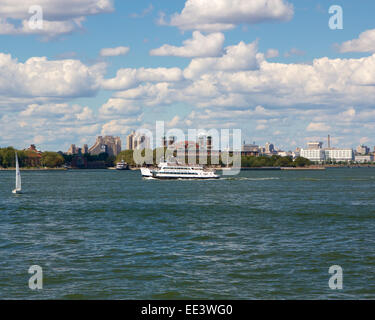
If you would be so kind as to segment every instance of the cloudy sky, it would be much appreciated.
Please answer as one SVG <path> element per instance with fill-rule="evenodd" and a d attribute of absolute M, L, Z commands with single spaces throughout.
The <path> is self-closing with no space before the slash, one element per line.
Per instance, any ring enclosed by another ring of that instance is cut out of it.
<path fill-rule="evenodd" d="M 241 128 L 244 140 L 264 145 L 269 140 L 284 150 L 293 150 L 297 146 L 304 146 L 308 140 L 326 140 L 326 135 L 331 134 L 334 146 L 351 147 L 363 143 L 373 147 L 375 143 L 375 2 L 371 0 L 356 1 L 348 0 L 147 0 L 0 0 L 0 145 L 24 148 L 33 143 L 43 150 L 67 150 L 70 144 L 93 144 L 97 135 L 119 135 L 123 141 L 131 129 L 145 128 L 153 129 L 156 120 L 165 120 L 166 128 L 201 129 Z M 329 25 L 331 4 L 343 7 L 344 22 L 342 30 L 330 30 Z M 38 26 L 31 8 L 36 2 L 43 10 L 43 27 Z"/>

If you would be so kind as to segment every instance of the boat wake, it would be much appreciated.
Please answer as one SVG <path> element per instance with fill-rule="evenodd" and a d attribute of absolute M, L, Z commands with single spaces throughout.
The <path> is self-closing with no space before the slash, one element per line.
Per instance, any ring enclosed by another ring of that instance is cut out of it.
<path fill-rule="evenodd" d="M 241 177 L 222 177 L 221 180 L 235 180 L 239 181 L 243 180 L 254 181 L 259 181 L 276 180 L 280 180 L 280 178 L 278 177 L 263 177 L 259 178 Z"/>

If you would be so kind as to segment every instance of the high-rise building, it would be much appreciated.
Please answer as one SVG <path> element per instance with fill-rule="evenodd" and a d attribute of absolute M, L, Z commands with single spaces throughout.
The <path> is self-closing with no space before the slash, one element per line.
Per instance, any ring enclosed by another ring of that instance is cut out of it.
<path fill-rule="evenodd" d="M 359 145 L 356 149 L 356 152 L 361 155 L 366 155 L 370 152 L 370 148 L 366 147 L 368 146 L 363 145 Z"/>
<path fill-rule="evenodd" d="M 66 153 L 66 154 L 71 155 L 77 154 L 78 152 L 77 148 L 75 144 L 71 144 L 71 146 L 70 147 Z"/>
<path fill-rule="evenodd" d="M 99 136 L 96 141 L 94 145 L 88 150 L 89 153 L 93 155 L 97 155 L 104 152 L 109 154 L 111 156 L 117 156 L 121 151 L 121 139 L 118 137 L 108 136 L 104 136 L 106 137 Z"/>
<path fill-rule="evenodd" d="M 144 134 L 138 133 L 137 133 L 134 131 L 132 131 L 127 137 L 127 149 L 130 150 L 149 149 L 150 149 L 150 140 L 148 136 Z"/>
<path fill-rule="evenodd" d="M 84 154 L 88 154 L 88 145 L 86 144 L 85 143 L 82 149 L 82 153 Z"/>
<path fill-rule="evenodd" d="M 269 142 L 267 142 L 265 146 L 265 153 L 268 154 L 273 154 L 275 153 L 275 149 L 273 144 Z"/>
<path fill-rule="evenodd" d="M 128 151 L 129 150 L 134 150 L 133 141 L 133 140 L 135 136 L 135 131 L 133 131 L 127 136 L 126 141 Z"/>

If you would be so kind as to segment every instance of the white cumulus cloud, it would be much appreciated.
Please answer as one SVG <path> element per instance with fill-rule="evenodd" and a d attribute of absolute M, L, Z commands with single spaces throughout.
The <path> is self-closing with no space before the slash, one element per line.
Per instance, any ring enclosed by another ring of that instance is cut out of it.
<path fill-rule="evenodd" d="M 181 13 L 174 14 L 171 18 L 170 25 L 175 26 L 183 30 L 190 30 L 215 31 L 232 29 L 237 25 L 241 23 L 253 24 L 268 21 L 288 21 L 293 17 L 294 11 L 293 6 L 285 0 L 195 0 L 187 0 Z"/>
<path fill-rule="evenodd" d="M 359 38 L 347 41 L 338 46 L 338 48 L 341 53 L 354 52 L 366 52 L 375 53 L 375 29 L 371 29 L 373 30 L 368 30 L 364 32 L 359 35 Z"/>
<path fill-rule="evenodd" d="M 81 24 L 85 19 L 85 17 L 98 14 L 112 12 L 114 9 L 112 0 L 40 0 L 36 1 L 32 0 L 0 0 L 0 34 L 39 34 L 45 36 L 46 39 L 59 35 L 73 32 L 82 28 Z M 35 11 L 28 12 L 30 8 L 36 5 L 42 9 L 43 24 L 43 28 L 30 28 L 29 21 L 31 17 L 35 14 Z"/>
<path fill-rule="evenodd" d="M 104 57 L 115 56 L 125 55 L 129 52 L 130 48 L 129 47 L 119 46 L 120 47 L 110 48 L 105 48 L 101 49 L 100 54 L 100 56 Z"/>
<path fill-rule="evenodd" d="M 194 31 L 191 39 L 185 40 L 182 47 L 178 47 L 166 44 L 159 48 L 151 50 L 150 54 L 154 56 L 167 56 L 190 57 L 209 57 L 218 56 L 222 50 L 223 44 L 225 39 L 223 33 L 213 33 L 206 35 L 204 35 L 198 31 Z"/>

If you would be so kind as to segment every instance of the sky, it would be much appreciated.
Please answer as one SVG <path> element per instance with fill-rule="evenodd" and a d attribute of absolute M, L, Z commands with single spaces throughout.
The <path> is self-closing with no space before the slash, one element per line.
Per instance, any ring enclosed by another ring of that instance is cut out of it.
<path fill-rule="evenodd" d="M 92 146 L 98 134 L 120 136 L 125 147 L 126 136 L 133 130 L 142 128 L 153 130 L 156 121 L 165 121 L 166 130 L 173 128 L 187 129 L 242 129 L 242 140 L 263 145 L 269 141 L 282 150 L 293 150 L 297 147 L 304 147 L 309 140 L 326 141 L 329 133 L 334 147 L 355 147 L 360 144 L 375 147 L 375 2 L 370 0 L 357 1 L 347 0 L 149 0 L 0 0 L 0 147 L 11 146 L 23 149 L 34 143 L 40 150 L 67 151 L 71 144 Z M 332 5 L 342 7 L 342 29 L 330 28 L 330 21 L 337 25 L 336 12 L 328 13 Z"/>

